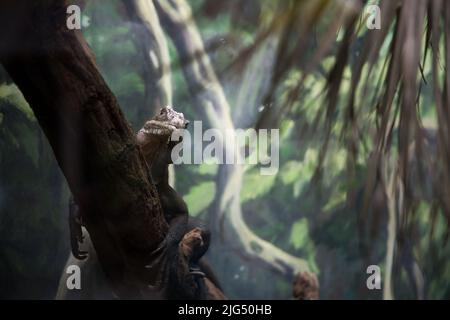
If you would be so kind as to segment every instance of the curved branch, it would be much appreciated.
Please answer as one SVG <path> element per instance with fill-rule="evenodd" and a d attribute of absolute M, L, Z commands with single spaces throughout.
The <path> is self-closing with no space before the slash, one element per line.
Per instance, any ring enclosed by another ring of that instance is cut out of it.
<path fill-rule="evenodd" d="M 152 111 L 152 115 L 156 113 L 160 107 L 164 107 L 168 105 L 172 105 L 172 97 L 171 74 L 170 61 L 169 52 L 165 36 L 159 22 L 159 19 L 152 1 L 144 0 L 127 0 L 122 1 L 131 20 L 134 33 L 133 39 L 136 46 L 141 52 L 144 63 L 144 67 L 141 72 L 145 85 L 145 100 Z"/>
<path fill-rule="evenodd" d="M 227 100 L 207 55 L 199 32 L 193 20 L 191 9 L 185 0 L 157 0 L 155 4 L 162 25 L 173 41 L 178 52 L 182 65 L 185 78 L 192 96 L 195 100 L 194 104 L 195 110 L 205 118 L 212 127 L 229 132 L 234 129 Z M 240 245 L 239 252 L 243 252 L 249 257 L 260 260 L 268 265 L 273 269 L 282 273 L 291 276 L 300 271 L 308 271 L 308 266 L 305 260 L 293 256 L 283 251 L 272 244 L 260 238 L 250 230 L 243 219 L 240 202 L 240 187 L 242 183 L 243 172 L 242 167 L 235 165 L 221 166 L 217 183 L 217 189 L 215 202 L 218 206 L 213 227 L 218 231 L 222 215 L 226 220 L 226 224 L 232 236 L 237 238 Z M 223 144 L 228 148 L 235 148 L 231 143 Z"/>

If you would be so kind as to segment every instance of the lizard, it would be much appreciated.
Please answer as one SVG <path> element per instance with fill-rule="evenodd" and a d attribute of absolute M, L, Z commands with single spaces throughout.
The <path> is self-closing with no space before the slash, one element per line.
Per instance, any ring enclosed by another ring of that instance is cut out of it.
<path fill-rule="evenodd" d="M 200 220 L 195 218 L 189 217 L 187 205 L 182 198 L 169 184 L 169 174 L 168 165 L 172 163 L 171 154 L 172 149 L 176 144 L 181 143 L 181 136 L 179 141 L 172 141 L 171 136 L 176 130 L 185 129 L 189 123 L 184 117 L 183 113 L 177 112 L 170 107 L 161 108 L 160 113 L 147 122 L 137 134 L 137 138 L 138 144 L 140 144 L 147 162 L 150 166 L 152 178 L 157 190 L 166 221 L 169 223 L 169 230 L 165 240 L 155 252 L 156 254 L 166 246 L 169 248 L 169 252 L 175 252 L 178 245 L 184 235 L 189 231 L 198 228 L 202 230 L 202 235 L 203 243 L 197 253 L 196 251 L 191 261 L 190 272 L 196 276 L 209 278 L 216 287 L 221 289 L 220 283 L 208 263 L 202 257 L 209 247 L 210 239 L 210 232 Z"/>
<path fill-rule="evenodd" d="M 168 106 L 161 109 L 159 113 L 145 123 L 143 127 L 136 133 L 136 140 L 142 151 L 149 167 L 152 180 L 157 190 L 164 216 L 169 226 L 167 236 L 161 244 L 151 255 L 157 255 L 165 250 L 170 254 L 175 254 L 179 243 L 185 234 L 195 228 L 201 228 L 203 242 L 198 252 L 192 258 L 190 268 L 190 273 L 199 277 L 207 277 L 216 287 L 221 288 L 217 278 L 207 262 L 202 257 L 210 245 L 210 233 L 198 219 L 190 218 L 187 206 L 182 198 L 169 184 L 169 174 L 168 165 L 172 163 L 171 154 L 172 148 L 181 141 L 171 141 L 171 136 L 176 130 L 185 129 L 189 123 L 182 113 L 177 112 Z M 79 250 L 79 244 L 83 243 L 82 232 L 82 216 L 75 202 L 71 199 L 69 215 L 72 255 L 79 260 L 87 258 L 87 253 Z"/>

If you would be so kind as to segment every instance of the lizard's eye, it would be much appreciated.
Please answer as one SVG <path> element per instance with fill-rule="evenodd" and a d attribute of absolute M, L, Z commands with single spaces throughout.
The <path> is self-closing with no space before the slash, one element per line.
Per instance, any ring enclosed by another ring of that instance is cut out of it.
<path fill-rule="evenodd" d="M 166 113 L 165 107 L 164 109 L 163 107 L 160 111 L 160 113 L 161 115 Z"/>

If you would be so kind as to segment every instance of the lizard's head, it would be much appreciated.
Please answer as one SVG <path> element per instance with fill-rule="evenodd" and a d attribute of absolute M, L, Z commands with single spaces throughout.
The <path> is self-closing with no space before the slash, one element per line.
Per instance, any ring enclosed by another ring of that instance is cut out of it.
<path fill-rule="evenodd" d="M 161 108 L 159 113 L 151 119 L 145 123 L 142 129 L 139 130 L 137 134 L 137 142 L 142 148 L 146 157 L 150 157 L 148 161 L 152 162 L 157 160 L 164 163 L 171 163 L 170 152 L 174 146 L 182 141 L 182 136 L 179 137 L 178 141 L 171 141 L 171 137 L 173 133 L 186 128 L 189 122 L 184 117 L 183 113 L 177 112 L 169 106 Z"/>
<path fill-rule="evenodd" d="M 147 162 L 150 166 L 152 170 L 152 174 L 156 182 L 162 180 L 168 164 L 172 163 L 171 152 L 174 146 L 182 141 L 182 136 L 180 135 L 178 141 L 171 141 L 172 134 L 178 131 L 186 128 L 189 122 L 184 117 L 183 113 L 176 112 L 169 106 L 160 109 L 160 112 L 150 120 L 146 122 L 144 126 L 137 134 L 137 142 L 141 147 Z"/>
<path fill-rule="evenodd" d="M 177 112 L 171 107 L 167 106 L 168 107 L 161 108 L 159 113 L 150 120 L 146 122 L 144 127 L 139 131 L 146 135 L 152 135 L 165 136 L 170 137 L 173 132 L 180 129 L 185 129 L 189 122 L 184 117 L 183 113 Z"/>

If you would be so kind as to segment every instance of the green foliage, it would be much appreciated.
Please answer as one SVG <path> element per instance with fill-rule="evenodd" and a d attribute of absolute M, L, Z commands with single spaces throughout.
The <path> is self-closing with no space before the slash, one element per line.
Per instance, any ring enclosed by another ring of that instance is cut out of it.
<path fill-rule="evenodd" d="M 318 273 L 319 271 L 315 258 L 316 250 L 312 239 L 309 233 L 309 224 L 307 218 L 301 218 L 292 225 L 289 239 L 289 243 L 296 249 L 299 255 L 305 258 L 308 262 L 309 266 L 313 272 Z"/>
<path fill-rule="evenodd" d="M 293 185 L 293 197 L 297 198 L 302 192 L 305 186 L 307 186 L 309 182 L 313 175 L 316 168 L 317 158 L 317 150 L 313 149 L 307 149 L 304 156 L 304 160 L 300 162 L 293 160 L 289 161 L 285 163 L 280 171 L 280 177 L 283 184 L 288 185 Z"/>
<path fill-rule="evenodd" d="M 198 166 L 198 173 L 201 175 L 210 176 L 214 176 L 217 174 L 218 170 L 218 165 L 214 164 L 209 164 L 203 163 L 199 165 Z"/>
<path fill-rule="evenodd" d="M 0 111 L 4 111 L 1 113 L 0 130 L 0 136 L 4 142 L 0 144 L 6 147 L 5 143 L 9 144 L 17 150 L 21 150 L 25 156 L 29 158 L 36 167 L 38 166 L 39 156 L 39 136 L 36 132 L 36 121 L 33 113 L 31 109 L 21 93 L 15 85 L 8 85 L 4 84 L 0 86 Z"/>
<path fill-rule="evenodd" d="M 29 106 L 22 94 L 18 89 L 16 85 L 12 84 L 9 85 L 5 84 L 0 84 L 0 103 L 8 103 L 19 110 L 31 121 L 35 121 L 34 113 Z"/>
<path fill-rule="evenodd" d="M 276 176 L 270 175 L 262 176 L 259 171 L 255 169 L 250 171 L 245 174 L 243 181 L 243 185 L 241 195 L 241 201 L 244 203 L 250 200 L 253 200 L 257 198 L 264 197 L 271 189 L 274 185 Z"/>
<path fill-rule="evenodd" d="M 291 229 L 290 238 L 290 244 L 296 249 L 304 248 L 310 241 L 308 231 L 309 229 L 308 224 L 308 220 L 305 218 L 301 218 L 296 222 L 292 225 Z"/>
<path fill-rule="evenodd" d="M 66 222 L 64 218 L 68 194 L 51 149 L 44 137 L 30 108 L 16 86 L 2 84 L 0 88 L 0 232 L 0 281 L 1 285 L 0 298 L 53 298 L 57 281 L 68 253 L 68 241 L 64 229 Z"/>
<path fill-rule="evenodd" d="M 189 214 L 192 216 L 197 216 L 209 206 L 213 200 L 215 195 L 215 182 L 205 182 L 192 187 L 189 191 L 188 194 L 183 197 L 187 204 L 189 209 Z"/>

